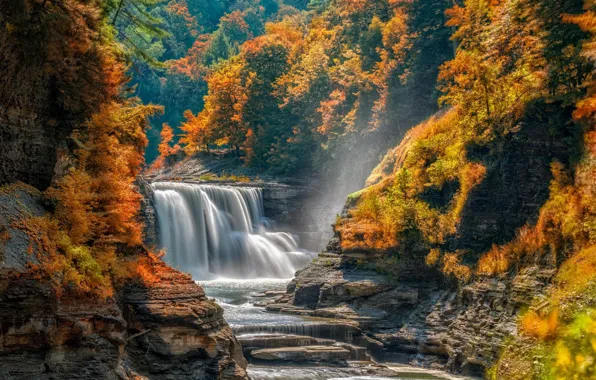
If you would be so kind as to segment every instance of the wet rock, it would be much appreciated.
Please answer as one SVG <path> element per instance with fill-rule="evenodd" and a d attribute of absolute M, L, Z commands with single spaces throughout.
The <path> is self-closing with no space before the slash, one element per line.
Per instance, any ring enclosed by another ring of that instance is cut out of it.
<path fill-rule="evenodd" d="M 337 346 L 347 349 L 350 353 L 350 360 L 357 361 L 370 361 L 371 359 L 367 352 L 367 348 L 350 344 L 339 342 L 341 343 L 337 343 L 336 342 Z"/>
<path fill-rule="evenodd" d="M 214 302 L 207 299 L 203 291 L 190 277 L 169 267 L 157 258 L 152 264 L 152 273 L 161 279 L 150 286 L 128 285 L 122 290 L 122 299 L 124 314 L 131 336 L 126 347 L 126 351 L 135 369 L 140 373 L 146 374 L 152 379 L 167 379 L 174 377 L 181 379 L 208 378 L 217 374 L 217 379 L 242 379 L 246 377 L 245 369 L 247 364 L 242 354 L 242 347 L 223 318 L 223 309 Z"/>
<path fill-rule="evenodd" d="M 543 292 L 555 272 L 553 268 L 533 266 L 522 269 L 516 276 L 499 278 L 480 278 L 462 288 L 452 288 L 441 283 L 433 273 L 424 281 L 420 280 L 420 274 L 415 274 L 414 267 L 403 266 L 402 276 L 390 282 L 385 276 L 371 271 L 363 260 L 377 260 L 374 256 L 357 254 L 357 257 L 327 252 L 320 255 L 306 268 L 298 272 L 288 288 L 294 305 L 306 304 L 297 308 L 289 309 L 286 303 L 279 307 L 273 302 L 268 308 L 295 313 L 301 308 L 309 307 L 314 310 L 313 316 L 355 323 L 362 332 L 349 340 L 337 339 L 366 349 L 373 357 L 429 367 L 448 369 L 472 375 L 480 374 L 495 361 L 507 337 L 517 333 L 517 314 Z M 361 264 L 356 266 L 351 264 L 352 260 L 360 260 Z M 309 289 L 319 289 L 318 299 L 315 291 Z"/>
<path fill-rule="evenodd" d="M 335 343 L 335 341 L 328 339 L 314 338 L 314 337 L 298 335 L 282 335 L 273 334 L 269 335 L 249 335 L 239 336 L 238 339 L 243 347 L 260 348 L 271 348 L 292 347 L 296 347 L 314 345 L 331 345 Z"/>
<path fill-rule="evenodd" d="M 294 305 L 299 306 L 305 306 L 311 308 L 316 307 L 319 301 L 319 296 L 321 291 L 322 285 L 321 283 L 308 283 L 303 285 L 296 289 L 294 299 Z"/>
<path fill-rule="evenodd" d="M 299 335 L 317 338 L 328 339 L 348 343 L 354 343 L 363 339 L 361 331 L 354 322 L 345 320 L 318 320 L 316 321 L 306 321 L 302 324 L 298 323 L 288 324 L 260 325 L 254 325 L 234 326 L 233 330 L 236 336 L 260 334 L 293 335 Z"/>
<path fill-rule="evenodd" d="M 350 351 L 342 347 L 336 346 L 304 346 L 302 347 L 291 347 L 263 349 L 252 351 L 251 356 L 257 359 L 269 361 L 279 361 L 302 362 L 310 361 L 321 362 L 339 362 L 348 360 L 351 356 Z"/>

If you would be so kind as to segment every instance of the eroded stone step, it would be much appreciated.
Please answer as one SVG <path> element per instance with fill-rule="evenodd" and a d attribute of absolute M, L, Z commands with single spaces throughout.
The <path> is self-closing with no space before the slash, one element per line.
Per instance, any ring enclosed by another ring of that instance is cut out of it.
<path fill-rule="evenodd" d="M 346 343 L 338 342 L 334 344 L 350 351 L 350 361 L 356 361 L 367 362 L 371 361 L 371 357 L 369 356 L 365 347 L 358 346 Z"/>
<path fill-rule="evenodd" d="M 252 357 L 259 360 L 270 361 L 299 362 L 314 362 L 337 363 L 342 363 L 347 365 L 347 360 L 351 359 L 351 353 L 348 349 L 338 346 L 311 345 L 313 346 L 292 347 L 270 348 L 255 350 L 250 353 Z"/>
<path fill-rule="evenodd" d="M 253 325 L 231 326 L 235 335 L 262 334 L 297 335 L 306 336 L 317 338 L 331 339 L 348 343 L 352 343 L 356 337 L 360 337 L 361 331 L 358 327 L 353 325 L 344 323 L 322 322 L 315 322 L 311 323 L 258 325 Z"/>
<path fill-rule="evenodd" d="M 329 339 L 317 338 L 309 336 L 297 335 L 269 334 L 249 334 L 237 336 L 239 341 L 245 349 L 252 348 L 250 349 L 291 347 L 295 347 L 315 345 L 322 345 L 329 346 L 335 344 L 336 341 Z"/>
<path fill-rule="evenodd" d="M 372 338 L 362 334 L 360 329 L 356 326 L 345 323 L 323 322 L 312 322 L 314 323 L 296 324 L 256 325 L 232 326 L 233 331 L 236 336 L 257 335 L 296 335 L 308 338 L 324 339 L 328 339 L 362 348 L 376 360 L 382 360 L 384 353 L 383 344 Z M 359 352 L 354 356 L 363 357 Z"/>

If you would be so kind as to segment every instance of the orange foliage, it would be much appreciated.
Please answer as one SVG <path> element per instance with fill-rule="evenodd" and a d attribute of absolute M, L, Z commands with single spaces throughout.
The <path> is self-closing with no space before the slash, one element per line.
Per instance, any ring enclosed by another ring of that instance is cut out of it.
<path fill-rule="evenodd" d="M 235 41 L 243 41 L 249 39 L 253 37 L 248 24 L 244 18 L 245 14 L 241 10 L 236 10 L 224 16 L 220 19 L 220 27 L 225 33 L 228 37 Z"/>
<path fill-rule="evenodd" d="M 77 295 L 90 295 L 99 298 L 109 297 L 113 294 L 112 281 L 118 268 L 122 252 L 142 243 L 142 225 L 138 218 L 141 196 L 136 189 L 135 182 L 144 161 L 143 155 L 147 142 L 145 131 L 149 126 L 147 118 L 160 111 L 162 107 L 141 105 L 137 99 L 123 96 L 127 82 L 125 58 L 120 46 L 110 39 L 110 33 L 100 33 L 100 29 L 106 27 L 98 3 L 67 1 L 61 2 L 43 2 L 47 9 L 53 20 L 50 25 L 43 25 L 50 39 L 47 43 L 48 56 L 54 67 L 48 69 L 61 78 L 54 85 L 64 112 L 76 112 L 81 121 L 75 120 L 75 129 L 70 136 L 72 151 L 62 153 L 71 156 L 62 162 L 52 187 L 45 194 L 56 202 L 54 215 L 22 221 L 20 228 L 28 232 L 32 242 L 31 252 L 38 255 L 40 264 L 33 269 L 41 276 L 50 280 L 59 295 L 65 292 Z"/>
<path fill-rule="evenodd" d="M 464 282 L 469 281 L 472 275 L 472 271 L 469 267 L 465 265 L 460 263 L 462 253 L 457 252 L 455 253 L 446 253 L 443 257 L 442 261 L 443 265 L 442 271 L 447 275 L 452 275 L 456 277 L 459 281 Z"/>
<path fill-rule="evenodd" d="M 29 248 L 30 253 L 35 255 L 39 263 L 30 267 L 31 272 L 39 279 L 49 280 L 58 297 L 66 293 L 76 296 L 90 296 L 104 299 L 113 295 L 113 290 L 109 276 L 105 276 L 109 266 L 113 264 L 113 250 L 108 249 L 100 254 L 102 266 L 94 259 L 90 247 L 73 245 L 68 236 L 61 230 L 58 222 L 48 216 L 23 219 L 13 225 L 27 234 L 31 242 Z M 108 257 L 112 253 L 112 260 Z"/>
<path fill-rule="evenodd" d="M 441 250 L 437 248 L 432 248 L 425 258 L 425 263 L 429 266 L 433 266 L 438 263 L 441 256 Z"/>
<path fill-rule="evenodd" d="M 148 126 L 147 117 L 159 111 L 160 107 L 136 105 L 132 100 L 124 103 L 111 102 L 107 104 L 85 124 L 86 130 L 73 133 L 73 138 L 80 146 L 76 152 L 77 160 L 64 177 L 58 180 L 56 186 L 47 192 L 60 203 L 56 213 L 76 245 L 98 240 L 105 242 L 120 242 L 132 245 L 141 243 L 142 228 L 137 218 L 141 197 L 136 190 L 134 183 L 140 171 L 140 166 L 143 161 L 143 153 L 146 143 L 145 130 Z"/>
<path fill-rule="evenodd" d="M 185 110 L 184 115 L 186 121 L 181 124 L 180 128 L 183 132 L 180 142 L 184 147 L 184 152 L 189 156 L 193 155 L 201 149 L 204 148 L 208 151 L 211 137 L 211 132 L 207 123 L 207 115 L 204 113 L 200 113 L 196 116 L 189 110 Z"/>
<path fill-rule="evenodd" d="M 174 138 L 174 133 L 172 128 L 166 123 L 162 124 L 162 129 L 160 133 L 160 143 L 158 147 L 159 155 L 152 165 L 151 169 L 155 170 L 156 169 L 162 168 L 165 164 L 167 158 L 178 153 L 181 149 L 178 143 L 172 146 L 171 143 Z"/>
<path fill-rule="evenodd" d="M 191 79 L 196 80 L 204 78 L 209 74 L 209 68 L 203 63 L 204 59 L 204 56 L 210 47 L 211 39 L 210 35 L 206 34 L 199 36 L 194 42 L 192 47 L 188 50 L 187 55 L 176 60 L 168 61 L 169 69 L 168 67 L 168 72 L 172 74 L 178 74 L 183 75 Z"/>
<path fill-rule="evenodd" d="M 305 42 L 304 37 L 305 31 L 304 26 L 299 24 L 290 18 L 285 18 L 282 21 L 273 23 L 267 23 L 265 27 L 268 35 L 273 35 L 282 40 L 285 45 L 291 46 L 293 52 L 290 56 L 296 57 L 301 52 Z"/>
<path fill-rule="evenodd" d="M 191 15 L 186 0 L 173 0 L 168 3 L 166 8 L 169 12 L 183 18 L 186 22 L 186 26 L 190 31 L 191 35 L 195 36 L 199 33 L 197 31 L 199 26 L 196 17 Z"/>
<path fill-rule="evenodd" d="M 373 220 L 363 220 L 359 221 L 353 220 L 342 220 L 342 222 L 336 226 L 336 230 L 340 233 L 342 249 L 347 250 L 358 250 L 365 249 L 382 250 L 396 247 L 398 243 L 396 231 L 389 231 L 381 224 Z"/>
<path fill-rule="evenodd" d="M 513 263 L 517 264 L 527 255 L 533 255 L 538 253 L 545 246 L 546 242 L 543 234 L 535 229 L 526 226 L 518 230 L 517 237 L 508 244 L 501 246 L 493 245 L 493 247 L 478 260 L 477 273 L 487 275 L 503 274 L 508 271 Z"/>
<path fill-rule="evenodd" d="M 580 15 L 565 15 L 563 21 L 575 23 L 583 30 L 589 33 L 591 37 L 583 45 L 582 53 L 592 61 L 596 60 L 596 12 L 594 8 L 593 2 L 587 2 L 586 7 L 586 12 Z M 588 95 L 577 103 L 577 107 L 574 113 L 574 117 L 578 120 L 585 119 L 593 119 L 596 112 L 596 82 L 593 78 L 588 81 Z"/>
<path fill-rule="evenodd" d="M 555 338 L 559 327 L 559 322 L 558 311 L 554 310 L 545 317 L 540 316 L 535 310 L 530 310 L 521 318 L 520 325 L 521 333 L 543 341 Z"/>
<path fill-rule="evenodd" d="M 242 62 L 232 60 L 228 62 L 208 78 L 209 90 L 208 94 L 205 98 L 205 105 L 204 109 L 199 117 L 204 119 L 207 129 L 213 138 L 223 143 L 232 145 L 238 149 L 244 142 L 247 131 L 247 126 L 243 119 L 244 109 L 248 96 L 246 88 L 250 83 L 250 78 L 245 78 L 243 74 L 244 66 Z"/>

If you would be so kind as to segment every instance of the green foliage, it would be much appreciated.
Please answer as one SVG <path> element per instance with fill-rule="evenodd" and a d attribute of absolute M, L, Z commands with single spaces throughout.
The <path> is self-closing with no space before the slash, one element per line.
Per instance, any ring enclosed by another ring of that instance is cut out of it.
<path fill-rule="evenodd" d="M 312 4 L 309 12 L 298 10 L 306 7 L 304 2 L 282 4 L 275 0 L 232 2 L 215 1 L 205 4 L 198 0 L 172 0 L 167 5 L 159 4 L 151 9 L 151 14 L 164 20 L 163 28 L 171 34 L 160 41 L 152 38 L 142 49 L 156 59 L 166 60 L 167 70 L 157 70 L 138 62 L 135 68 L 139 94 L 143 100 L 164 104 L 166 108 L 165 116 L 156 122 L 178 126 L 186 109 L 199 114 L 205 106 L 202 99 L 208 90 L 207 79 L 228 60 L 247 61 L 241 75 L 243 82 L 253 74 L 257 77 L 246 90 L 250 95 L 244 109 L 245 144 L 232 144 L 236 151 L 242 150 L 248 164 L 275 172 L 285 173 L 312 168 L 321 169 L 334 160 L 347 142 L 365 135 L 370 144 L 384 144 L 404 132 L 404 126 L 411 125 L 436 110 L 436 93 L 434 85 L 439 65 L 452 54 L 442 12 L 446 6 L 444 1 L 420 2 L 344 2 L 334 1 Z M 259 35 L 265 34 L 268 41 L 278 40 L 284 51 L 273 51 L 274 44 L 254 48 Z M 153 159 L 159 128 L 150 134 L 149 159 Z M 213 129 L 225 130 L 225 122 L 221 120 L 222 125 Z M 251 48 L 262 56 L 250 56 Z"/>
<path fill-rule="evenodd" d="M 102 3 L 105 14 L 111 25 L 115 27 L 117 37 L 127 48 L 128 52 L 137 58 L 141 59 L 151 65 L 157 65 L 165 50 L 161 40 L 169 36 L 169 34 L 163 27 L 165 21 L 154 12 L 156 6 L 165 0 L 107 0 Z"/>
<path fill-rule="evenodd" d="M 157 147 L 159 140 L 160 127 L 164 122 L 173 126 L 177 135 L 181 134 L 178 125 L 182 122 L 184 111 L 189 110 L 195 114 L 200 112 L 204 106 L 203 98 L 208 92 L 207 79 L 222 63 L 238 54 L 243 43 L 264 33 L 265 22 L 276 19 L 278 11 L 289 12 L 287 7 L 280 7 L 278 0 L 227 1 L 223 0 L 182 0 L 156 1 L 150 0 L 154 3 L 139 8 L 147 11 L 154 21 L 159 21 L 158 27 L 168 35 L 155 36 L 139 32 L 136 23 L 124 23 L 118 26 L 119 34 L 126 44 L 131 44 L 139 59 L 134 61 L 133 74 L 137 93 L 144 102 L 163 104 L 166 109 L 164 116 L 153 121 L 154 128 L 149 134 L 149 145 L 146 158 L 151 161 L 158 156 Z M 109 0 L 115 3 L 110 7 L 112 15 L 119 0 Z"/>

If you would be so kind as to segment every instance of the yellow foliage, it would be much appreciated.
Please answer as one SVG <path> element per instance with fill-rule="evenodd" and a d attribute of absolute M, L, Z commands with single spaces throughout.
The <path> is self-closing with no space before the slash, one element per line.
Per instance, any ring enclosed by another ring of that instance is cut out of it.
<path fill-rule="evenodd" d="M 428 254 L 425 259 L 425 263 L 429 266 L 433 266 L 439 262 L 441 255 L 441 250 L 437 248 L 432 248 Z"/>
<path fill-rule="evenodd" d="M 31 268 L 39 277 L 49 280 L 58 295 L 65 293 L 77 296 L 91 296 L 104 299 L 113 295 L 113 290 L 109 275 L 106 272 L 108 268 L 103 266 L 97 261 L 92 253 L 93 248 L 85 245 L 74 245 L 67 234 L 62 231 L 57 221 L 49 216 L 24 219 L 14 226 L 26 232 L 31 241 L 30 253 L 35 255 L 40 265 L 35 265 Z M 106 259 L 102 256 L 102 264 L 107 263 Z"/>
<path fill-rule="evenodd" d="M 537 339 L 544 340 L 552 339 L 556 338 L 559 327 L 559 312 L 555 309 L 545 317 L 540 316 L 536 311 L 530 310 L 521 318 L 520 325 L 520 329 L 522 334 L 533 337 Z"/>
<path fill-rule="evenodd" d="M 472 271 L 469 267 L 465 265 L 460 263 L 462 253 L 446 253 L 443 257 L 443 266 L 442 271 L 447 275 L 452 275 L 460 281 L 462 282 L 466 282 L 470 280 L 472 275 Z"/>
<path fill-rule="evenodd" d="M 482 255 L 478 262 L 476 273 L 486 275 L 493 275 L 506 273 L 509 270 L 512 263 L 518 263 L 527 255 L 537 255 L 542 254 L 543 249 L 546 245 L 546 241 L 542 232 L 536 228 L 531 228 L 525 225 L 517 232 L 517 236 L 510 242 L 502 246 L 493 245 L 490 251 Z"/>
<path fill-rule="evenodd" d="M 558 271 L 554 281 L 556 287 L 552 293 L 552 299 L 555 304 L 561 304 L 580 296 L 590 291 L 589 287 L 596 283 L 596 246 L 592 246 L 577 253 L 563 263 Z"/>
<path fill-rule="evenodd" d="M 425 122 L 414 128 L 394 153 L 393 173 L 363 191 L 357 204 L 350 212 L 349 218 L 340 222 L 337 229 L 340 234 L 342 247 L 347 248 L 362 248 L 386 249 L 403 245 L 405 250 L 411 242 L 406 239 L 420 239 L 419 235 L 407 233 L 415 230 L 421 233 L 425 243 L 431 246 L 443 244 L 449 236 L 455 234 L 462 211 L 473 188 L 483 181 L 487 169 L 479 163 L 466 160 L 465 147 L 469 136 L 462 131 L 461 116 L 457 109 L 452 109 Z M 453 183 L 459 184 L 459 188 L 444 210 L 431 207 L 422 197 L 423 193 L 429 189 L 451 185 Z M 454 263 L 455 256 L 447 256 L 443 268 L 461 280 L 467 281 L 471 276 L 471 270 L 463 264 Z M 436 262 L 440 254 L 433 252 L 426 258 L 432 262 Z M 377 182 L 382 174 L 375 174 L 374 179 Z M 389 171 L 385 168 L 380 168 L 384 172 Z"/>

